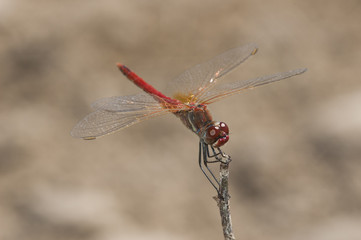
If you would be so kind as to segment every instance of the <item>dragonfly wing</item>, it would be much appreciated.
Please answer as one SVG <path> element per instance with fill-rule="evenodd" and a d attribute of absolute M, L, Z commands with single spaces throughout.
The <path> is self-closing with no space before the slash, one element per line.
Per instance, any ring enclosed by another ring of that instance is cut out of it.
<path fill-rule="evenodd" d="M 249 57 L 257 52 L 257 48 L 256 44 L 249 44 L 238 48 L 232 49 L 222 54 L 217 56 L 210 60 L 204 63 L 195 66 L 189 69 L 180 75 L 169 84 L 168 91 L 171 93 L 176 95 L 180 93 L 190 95 L 194 95 L 194 99 L 191 100 L 196 100 L 213 86 L 217 79 L 221 77 L 236 67 L 243 62 Z"/>
<path fill-rule="evenodd" d="M 130 111 L 133 112 L 138 111 L 136 110 L 142 111 L 145 109 L 152 110 L 152 109 L 156 110 L 157 109 L 162 108 L 158 101 L 155 100 L 153 96 L 145 93 L 138 94 L 125 96 L 118 96 L 103 98 L 99 99 L 92 104 L 91 107 L 97 110 L 100 109 L 109 111 L 124 112 Z"/>
<path fill-rule="evenodd" d="M 248 89 L 267 84 L 291 77 L 297 75 L 304 73 L 308 69 L 304 68 L 299 69 L 291 70 L 290 71 L 278 73 L 271 75 L 264 76 L 252 79 L 239 81 L 237 82 L 229 83 L 217 86 L 210 91 L 205 94 L 199 101 L 201 103 L 208 104 L 216 101 L 224 97 L 234 94 L 238 93 L 243 90 Z"/>
<path fill-rule="evenodd" d="M 138 94 L 129 96 L 104 98 L 99 100 L 92 104 L 92 107 L 96 109 L 96 110 L 88 115 L 82 120 L 72 129 L 71 134 L 74 137 L 86 139 L 91 139 L 115 132 L 116 131 L 130 126 L 143 120 L 169 112 L 167 109 L 163 108 L 161 104 L 151 97 L 144 94 Z"/>

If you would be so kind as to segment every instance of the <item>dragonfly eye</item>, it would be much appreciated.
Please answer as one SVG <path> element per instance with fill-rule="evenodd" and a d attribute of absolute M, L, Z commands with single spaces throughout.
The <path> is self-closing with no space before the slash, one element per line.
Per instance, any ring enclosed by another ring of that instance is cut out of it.
<path fill-rule="evenodd" d="M 211 140 L 216 140 L 218 137 L 220 133 L 220 130 L 218 126 L 214 125 L 213 125 L 209 127 L 208 126 L 206 133 L 206 137 Z"/>
<path fill-rule="evenodd" d="M 213 144 L 215 143 L 222 138 L 227 138 L 229 133 L 229 129 L 227 125 L 223 122 L 213 122 L 213 124 L 209 126 L 206 130 L 205 135 L 206 142 L 209 144 Z"/>
<path fill-rule="evenodd" d="M 220 147 L 224 145 L 229 139 L 229 135 L 228 137 L 229 131 L 228 126 L 223 122 L 213 122 L 213 124 L 208 127 L 205 132 L 205 136 L 204 139 L 206 143 L 211 145 L 214 147 Z"/>
<path fill-rule="evenodd" d="M 226 123 L 222 122 L 219 123 L 220 130 L 227 134 L 228 136 L 229 132 L 229 129 Z"/>

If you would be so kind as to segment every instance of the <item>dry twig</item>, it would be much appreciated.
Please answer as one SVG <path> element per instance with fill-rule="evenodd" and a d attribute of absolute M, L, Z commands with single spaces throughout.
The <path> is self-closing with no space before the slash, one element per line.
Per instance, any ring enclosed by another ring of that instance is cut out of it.
<path fill-rule="evenodd" d="M 229 164 L 231 160 L 230 156 L 226 156 L 226 157 L 220 164 L 220 185 L 219 192 L 218 196 L 213 197 L 217 202 L 220 212 L 223 230 L 223 232 L 225 240 L 234 240 L 235 238 L 233 233 L 232 226 L 230 210 L 230 196 L 228 192 L 229 188 L 228 189 L 229 173 Z"/>

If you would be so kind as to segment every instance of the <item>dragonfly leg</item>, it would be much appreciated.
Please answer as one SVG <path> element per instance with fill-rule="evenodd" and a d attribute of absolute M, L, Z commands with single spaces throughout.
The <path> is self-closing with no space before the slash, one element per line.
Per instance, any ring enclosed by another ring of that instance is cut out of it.
<path fill-rule="evenodd" d="M 219 193 L 219 182 L 212 172 L 209 168 L 207 164 L 208 162 L 207 158 L 208 152 L 208 145 L 200 141 L 199 146 L 199 166 L 201 170 L 213 187 L 216 189 L 217 193 Z M 211 175 L 213 179 L 213 181 L 211 178 L 204 169 L 202 165 L 202 162 L 208 171 Z"/>
<path fill-rule="evenodd" d="M 203 162 L 206 167 L 208 171 L 211 175 L 218 185 L 219 185 L 219 184 L 218 180 L 210 169 L 209 170 L 208 163 L 218 162 L 216 161 L 209 161 L 208 158 L 209 153 L 208 149 L 208 145 L 204 143 L 202 143 L 203 145 Z"/>
<path fill-rule="evenodd" d="M 210 163 L 221 162 L 222 160 L 223 155 L 222 154 L 224 153 L 219 149 L 221 148 L 217 148 L 218 152 L 217 154 L 216 149 L 215 151 L 214 147 L 211 146 L 211 149 L 213 153 L 213 155 L 210 155 L 209 149 L 209 145 L 207 145 L 207 154 L 208 158 L 214 158 L 217 160 L 209 161 L 209 160 L 206 162 Z M 219 157 L 220 154 L 222 157 Z"/>
<path fill-rule="evenodd" d="M 221 162 L 229 164 L 227 163 L 230 163 L 232 161 L 230 156 L 226 154 L 219 148 L 217 148 L 222 157 L 221 160 Z"/>
<path fill-rule="evenodd" d="M 199 143 L 199 165 L 201 170 L 208 180 L 216 190 L 219 194 L 219 188 L 220 184 L 218 179 L 217 178 L 208 166 L 208 163 L 218 163 L 216 162 L 228 163 L 231 161 L 230 157 L 223 152 L 220 148 L 215 148 L 211 146 L 210 147 L 212 152 L 210 154 L 209 145 L 205 143 L 201 140 Z M 212 158 L 216 159 L 214 160 L 208 160 Z"/>
<path fill-rule="evenodd" d="M 208 161 L 208 163 L 221 162 L 225 163 L 229 163 L 231 160 L 232 159 L 219 148 L 215 148 L 212 146 L 211 147 L 213 154 L 214 155 L 210 155 L 209 153 L 209 149 L 208 152 L 208 154 L 207 152 L 209 158 L 215 157 L 217 159 L 213 161 Z M 217 149 L 219 151 L 217 152 L 216 150 Z M 224 160 L 225 158 L 225 162 Z"/>

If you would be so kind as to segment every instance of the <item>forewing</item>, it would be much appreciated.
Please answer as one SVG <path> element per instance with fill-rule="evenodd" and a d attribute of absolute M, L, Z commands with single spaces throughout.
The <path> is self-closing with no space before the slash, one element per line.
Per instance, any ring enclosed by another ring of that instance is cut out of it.
<path fill-rule="evenodd" d="M 217 79 L 221 77 L 236 67 L 243 62 L 249 57 L 257 52 L 257 48 L 256 44 L 249 44 L 238 48 L 232 49 L 222 54 L 217 56 L 210 60 L 204 63 L 195 66 L 189 69 L 180 75 L 171 82 L 168 88 L 168 92 L 173 93 L 171 94 L 176 95 L 180 93 L 185 94 L 188 96 L 193 95 L 193 100 L 197 100 L 197 99 L 211 88 L 213 87 Z"/>
<path fill-rule="evenodd" d="M 129 111 L 133 112 L 138 110 L 142 111 L 145 109 L 149 110 L 154 109 L 162 108 L 159 103 L 154 97 L 146 93 L 142 93 L 138 94 L 125 96 L 117 96 L 98 99 L 98 100 L 91 104 L 92 108 L 106 110 L 110 111 L 125 112 Z"/>
<path fill-rule="evenodd" d="M 92 107 L 96 109 L 96 110 L 88 115 L 75 126 L 71 132 L 71 136 L 86 139 L 91 139 L 115 132 L 116 131 L 130 126 L 143 120 L 163 114 L 168 112 L 168 110 L 162 107 L 163 106 L 150 96 L 143 94 L 138 94 L 129 96 L 104 98 L 97 101 L 92 104 Z"/>
<path fill-rule="evenodd" d="M 219 85 L 214 88 L 210 91 L 205 94 L 199 101 L 201 103 L 208 104 L 216 101 L 224 97 L 241 92 L 243 90 L 248 89 L 267 84 L 291 77 L 297 75 L 304 73 L 308 69 L 304 68 L 299 68 L 301 69 L 297 69 L 285 72 L 278 73 L 271 75 L 264 76 L 248 80 L 244 80 L 236 82 Z"/>

